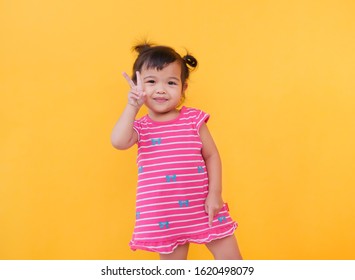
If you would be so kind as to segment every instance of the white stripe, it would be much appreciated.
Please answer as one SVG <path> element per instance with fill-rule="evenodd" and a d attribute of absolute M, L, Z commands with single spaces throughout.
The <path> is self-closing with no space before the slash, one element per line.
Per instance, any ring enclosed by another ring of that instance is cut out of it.
<path fill-rule="evenodd" d="M 167 162 L 154 164 L 146 165 L 143 166 L 144 168 L 157 166 L 173 164 L 179 164 L 183 161 L 172 161 L 174 162 Z M 205 164 L 204 159 L 203 161 L 203 157 L 201 160 L 194 160 L 188 161 L 184 161 L 182 162 L 185 163 L 200 163 Z"/>
<path fill-rule="evenodd" d="M 188 144 L 200 144 L 203 142 L 199 141 L 182 141 L 178 142 L 173 142 L 163 143 L 158 145 L 154 145 L 140 146 L 138 150 L 146 149 L 151 148 L 159 149 L 159 148 L 172 145 L 183 145 L 181 146 Z M 156 151 L 158 152 L 161 150 Z M 141 152 L 140 154 L 142 154 Z"/>
<path fill-rule="evenodd" d="M 209 192 L 207 191 L 203 191 L 205 192 L 189 193 L 183 193 L 174 195 L 164 196 L 164 200 L 166 198 L 179 197 L 189 195 L 187 196 L 202 195 Z M 142 199 L 140 199 L 136 200 L 136 203 L 148 200 L 152 200 L 161 198 L 161 196 L 153 196 L 155 197 L 150 197 Z"/>
<path fill-rule="evenodd" d="M 163 150 L 159 150 L 148 152 L 140 152 L 138 156 L 138 158 L 142 156 L 143 155 L 147 155 L 161 153 L 169 152 L 174 151 L 201 151 L 201 148 L 197 148 L 189 147 L 187 148 L 175 148 Z M 181 154 L 176 154 L 179 155 Z"/>
<path fill-rule="evenodd" d="M 189 138 L 193 137 L 194 138 L 199 139 L 201 138 L 197 135 L 195 134 L 185 135 L 187 134 L 182 134 L 180 135 L 170 136 L 162 137 L 162 140 L 170 139 L 181 138 Z M 146 140 L 141 140 L 141 142 L 151 142 L 151 139 L 144 139 Z"/>
<path fill-rule="evenodd" d="M 146 185 L 140 186 L 138 186 L 138 190 L 149 187 L 153 186 L 158 187 L 158 186 L 171 185 L 180 185 L 182 183 L 187 183 L 202 182 L 208 180 L 207 176 L 206 178 L 199 180 L 182 181 L 180 181 L 174 182 L 176 181 L 171 182 L 167 182 L 156 184 L 158 183 Z M 174 190 L 174 189 L 175 188 L 171 189 Z"/>
<path fill-rule="evenodd" d="M 136 221 L 138 222 L 136 223 L 141 222 L 148 220 L 157 219 L 161 219 L 169 217 L 170 219 L 170 217 L 183 216 L 190 216 L 199 214 L 204 213 L 205 213 L 204 209 L 203 211 L 193 212 L 189 213 L 185 213 L 169 215 L 162 216 L 158 216 L 147 218 L 138 218 L 140 219 Z M 143 213 L 142 211 L 141 213 Z"/>
<path fill-rule="evenodd" d="M 203 230 L 194 231 L 190 232 L 182 232 L 174 234 L 161 236 L 157 237 L 158 236 L 153 237 L 135 238 L 136 239 L 144 239 L 142 240 L 152 239 L 165 238 L 174 236 L 179 235 L 184 235 L 191 234 L 199 232 L 206 230 L 207 229 L 203 229 Z M 202 223 L 198 224 L 189 226 L 169 229 L 163 229 L 164 233 L 168 232 L 166 231 L 171 231 L 178 230 L 184 228 L 194 227 L 195 226 L 206 225 L 206 223 Z M 153 231 L 138 232 L 134 232 L 135 235 L 155 233 L 158 232 L 162 232 L 162 229 Z M 214 226 L 214 228 L 225 226 L 234 223 L 234 221 L 231 221 L 227 223 L 223 223 L 217 226 Z"/>
<path fill-rule="evenodd" d="M 194 170 L 198 169 L 198 166 L 193 166 L 195 167 L 178 168 L 165 169 L 161 169 L 149 171 L 144 171 L 143 173 L 139 173 L 139 175 L 144 176 L 144 175 L 153 173 L 169 171 L 169 172 L 171 171 L 184 170 L 188 171 L 186 170 Z M 207 166 L 201 166 L 205 171 L 206 167 Z M 147 168 L 147 166 L 142 167 L 145 168 Z M 202 172 L 199 174 L 203 174 Z"/>
<path fill-rule="evenodd" d="M 171 223 L 169 220 L 169 225 L 171 224 L 175 224 L 187 222 L 200 220 L 202 219 L 206 219 L 204 220 L 208 221 L 208 216 L 203 216 L 205 217 L 202 217 L 191 219 L 175 221 L 171 221 Z M 146 227 L 157 226 L 158 223 L 154 223 L 152 224 L 146 224 L 138 226 L 135 226 L 135 228 L 141 228 Z M 181 228 L 180 226 L 179 228 Z"/>
<path fill-rule="evenodd" d="M 208 184 L 205 184 L 205 185 L 193 187 L 185 188 L 175 188 L 165 189 L 157 190 L 142 192 L 137 193 L 137 195 L 136 196 L 148 194 L 157 192 L 161 193 L 159 192 L 164 192 L 180 190 L 198 189 L 202 189 L 208 187 Z"/>
<path fill-rule="evenodd" d="M 196 214 L 201 213 L 205 213 L 205 209 L 201 211 L 188 213 L 181 213 L 162 216 L 156 216 L 148 218 L 139 218 L 137 221 L 137 222 L 147 220 L 153 219 L 157 219 L 160 217 L 165 217 L 182 216 Z M 146 211 L 140 212 L 140 215 L 142 215 L 154 212 L 154 213 L 161 212 L 167 212 L 164 210 L 155 210 L 157 211 L 152 210 L 150 211 Z M 230 217 L 228 211 L 224 209 L 221 209 L 220 212 L 217 213 L 220 215 L 225 215 L 229 217 Z M 189 210 L 195 208 L 204 208 L 204 206 L 202 205 L 197 205 L 189 207 Z M 183 210 L 180 206 L 179 208 L 174 208 L 168 210 Z"/>
<path fill-rule="evenodd" d="M 197 116 L 195 115 L 191 116 L 188 116 L 184 118 L 179 119 L 182 120 L 188 120 L 193 119 L 193 120 L 197 119 Z"/>
<path fill-rule="evenodd" d="M 194 124 L 193 122 L 189 122 L 187 123 L 183 123 L 171 124 L 160 126 L 155 126 L 155 125 L 152 127 L 142 127 L 142 131 L 144 129 L 154 130 L 152 129 L 168 128 L 182 126 L 189 126 Z"/>
<path fill-rule="evenodd" d="M 158 210 L 153 210 L 141 212 L 141 214 L 144 213 L 142 214 L 150 213 L 165 212 L 166 212 L 167 209 L 162 209 Z M 197 205 L 189 207 L 189 209 L 198 208 L 204 207 L 201 205 Z M 181 210 L 183 208 L 179 207 L 177 208 L 170 208 L 169 211 Z"/>
<path fill-rule="evenodd" d="M 201 157 L 201 154 L 184 154 L 182 155 L 176 155 L 168 156 L 158 157 L 147 159 L 139 159 L 138 162 L 145 161 L 149 161 L 167 158 L 185 157 Z"/>
<path fill-rule="evenodd" d="M 183 174 L 170 174 L 167 176 L 176 175 L 176 177 L 180 177 L 197 176 L 204 175 L 208 174 L 206 172 L 202 173 L 203 172 L 199 173 Z M 161 176 L 149 178 L 138 180 L 139 184 L 141 182 L 153 180 L 160 179 L 164 179 L 166 182 L 166 176 L 164 175 L 162 176 Z M 176 182 L 176 183 L 180 182 L 180 183 L 185 181 L 177 181 Z M 172 182 L 167 182 L 170 183 L 175 182 L 175 181 L 170 181 Z M 139 186 L 142 187 L 144 186 Z"/>
<path fill-rule="evenodd" d="M 185 132 L 192 131 L 192 132 L 196 131 L 195 129 L 191 128 L 190 129 L 186 129 L 174 130 L 169 130 L 157 132 L 141 133 L 140 134 L 142 139 L 145 136 L 149 136 L 158 134 L 162 135 L 168 133 Z"/>
<path fill-rule="evenodd" d="M 197 224 L 190 225 L 176 228 L 167 228 L 154 230 L 148 231 L 138 232 L 134 232 L 135 235 L 148 234 L 162 232 L 162 229 L 164 232 L 165 233 L 169 231 L 174 231 L 183 229 L 187 228 L 196 227 L 204 225 L 206 225 L 208 222 L 206 218 L 206 222 Z M 158 223 L 153 226 L 159 227 L 159 225 Z M 181 235 L 181 232 L 180 233 Z"/>
<path fill-rule="evenodd" d="M 198 116 L 196 116 L 196 113 L 199 111 L 195 110 L 197 111 L 190 111 L 183 113 L 183 114 L 176 122 L 180 121 L 184 121 L 193 119 L 194 120 L 198 118 Z M 145 115 L 141 120 L 135 120 L 136 122 L 141 124 L 141 126 L 145 125 L 146 126 L 155 126 L 156 124 L 151 122 Z M 164 125 L 159 126 L 161 127 L 167 127 L 171 126 L 171 124 L 168 124 Z M 191 114 L 195 114 L 193 115 L 191 117 Z M 199 112 L 202 113 L 202 111 Z M 191 123 L 194 124 L 194 122 Z"/>
<path fill-rule="evenodd" d="M 171 201 L 167 202 L 155 203 L 141 206 L 137 206 L 136 209 L 138 209 L 148 207 L 154 206 L 165 205 L 171 204 L 175 205 L 179 204 L 178 201 Z M 203 200 L 204 202 L 205 198 L 201 198 L 199 199 L 192 199 L 188 201 L 191 202 L 200 201 Z M 160 210 L 164 210 L 168 211 L 171 209 L 169 208 L 165 208 Z M 177 209 L 181 209 L 184 207 L 181 207 Z M 138 211 L 142 213 L 144 212 Z M 146 213 L 145 210 L 144 213 Z M 201 206 L 200 203 L 199 205 Z M 156 211 L 158 211 L 157 209 Z"/>
<path fill-rule="evenodd" d="M 202 122 L 206 120 L 209 116 L 210 115 L 204 115 L 196 125 L 196 127 L 199 127 L 201 123 Z M 202 113 L 202 111 L 201 111 L 198 117 L 199 119 Z M 198 132 L 199 134 L 199 131 Z"/>

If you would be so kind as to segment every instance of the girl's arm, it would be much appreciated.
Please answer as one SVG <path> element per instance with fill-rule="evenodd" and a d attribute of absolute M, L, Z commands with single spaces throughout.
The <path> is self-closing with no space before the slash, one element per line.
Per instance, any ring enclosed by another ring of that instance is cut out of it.
<path fill-rule="evenodd" d="M 137 142 L 138 138 L 137 132 L 133 128 L 134 121 L 137 114 L 139 110 L 144 103 L 145 99 L 145 93 L 143 90 L 140 74 L 137 70 L 136 74 L 137 78 L 137 86 L 134 83 L 126 73 L 123 73 L 124 78 L 126 79 L 130 86 L 130 91 L 128 95 L 128 103 L 123 112 L 121 116 L 115 125 L 111 135 L 111 142 L 114 147 L 121 150 L 130 148 L 132 146 Z"/>
<path fill-rule="evenodd" d="M 117 149 L 122 150 L 127 149 L 134 145 L 137 142 L 138 136 L 136 132 L 133 128 L 133 124 L 138 111 L 137 107 L 127 104 L 127 105 L 119 119 L 115 125 L 112 132 L 111 137 L 111 142 L 113 146 Z"/>
<path fill-rule="evenodd" d="M 206 164 L 208 174 L 209 182 L 209 192 L 205 204 L 205 210 L 209 217 L 209 223 L 212 227 L 213 217 L 220 211 L 223 206 L 222 191 L 222 173 L 221 162 L 219 154 L 217 148 L 211 135 L 205 123 L 203 123 L 200 128 L 199 134 L 203 145 L 202 150 L 202 154 Z"/>

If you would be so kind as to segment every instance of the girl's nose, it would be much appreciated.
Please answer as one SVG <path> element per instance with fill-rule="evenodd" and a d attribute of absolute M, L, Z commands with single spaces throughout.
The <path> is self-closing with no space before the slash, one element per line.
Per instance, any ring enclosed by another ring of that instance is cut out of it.
<path fill-rule="evenodd" d="M 164 94 L 167 92 L 165 90 L 160 88 L 161 89 L 157 89 L 156 92 L 158 94 Z"/>
<path fill-rule="evenodd" d="M 165 94 L 166 92 L 164 84 L 165 83 L 159 82 L 155 85 L 155 90 L 156 94 Z"/>

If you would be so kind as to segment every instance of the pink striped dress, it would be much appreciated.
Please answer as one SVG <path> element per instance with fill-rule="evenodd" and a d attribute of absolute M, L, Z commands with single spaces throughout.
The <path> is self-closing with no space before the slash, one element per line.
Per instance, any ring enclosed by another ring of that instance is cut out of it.
<path fill-rule="evenodd" d="M 135 121 L 134 128 L 138 134 L 138 155 L 137 159 L 138 171 L 138 182 L 136 198 L 136 219 L 134 231 L 130 246 L 132 250 L 140 249 L 165 254 L 171 253 L 177 246 L 187 243 L 205 243 L 231 235 L 237 227 L 237 223 L 232 220 L 228 212 L 228 208 L 226 204 L 214 218 L 213 225 L 209 228 L 208 219 L 204 205 L 208 190 L 208 176 L 204 160 L 201 153 L 202 143 L 199 136 L 199 129 L 202 123 L 208 121 L 209 115 L 197 109 L 182 107 L 179 115 L 175 120 L 164 122 L 155 122 L 147 115 Z"/>

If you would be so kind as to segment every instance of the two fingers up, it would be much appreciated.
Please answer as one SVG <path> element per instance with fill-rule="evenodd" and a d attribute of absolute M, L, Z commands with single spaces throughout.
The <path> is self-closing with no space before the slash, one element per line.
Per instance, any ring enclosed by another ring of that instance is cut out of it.
<path fill-rule="evenodd" d="M 139 71 L 137 71 L 136 74 L 137 80 L 137 84 L 134 83 L 131 79 L 127 73 L 123 72 L 122 74 L 123 76 L 127 81 L 130 87 L 130 90 L 128 96 L 128 103 L 138 108 L 139 108 L 144 104 L 146 96 L 146 94 L 143 90 L 143 87 L 141 77 Z"/>

